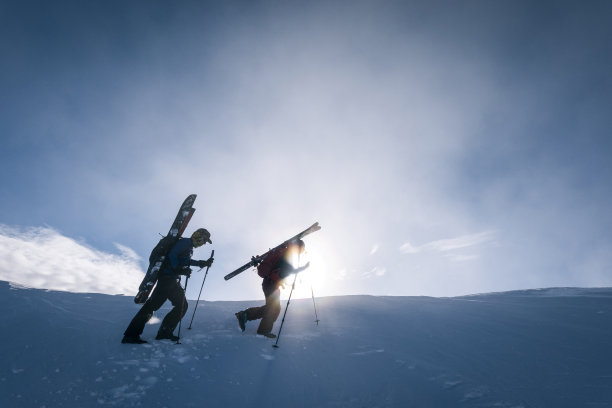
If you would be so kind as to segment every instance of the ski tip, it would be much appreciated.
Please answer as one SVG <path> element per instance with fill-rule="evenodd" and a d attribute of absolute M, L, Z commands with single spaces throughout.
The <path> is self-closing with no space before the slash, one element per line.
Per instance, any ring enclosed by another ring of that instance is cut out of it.
<path fill-rule="evenodd" d="M 183 205 L 183 206 L 188 205 L 192 206 L 195 200 L 196 200 L 197 194 L 191 194 L 184 200 Z"/>

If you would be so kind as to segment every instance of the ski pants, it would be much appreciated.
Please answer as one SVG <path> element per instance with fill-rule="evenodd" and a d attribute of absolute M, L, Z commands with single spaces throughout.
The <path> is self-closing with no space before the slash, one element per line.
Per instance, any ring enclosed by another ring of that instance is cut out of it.
<path fill-rule="evenodd" d="M 269 279 L 264 279 L 262 286 L 266 301 L 264 306 L 248 308 L 245 312 L 249 321 L 253 320 L 262 319 L 258 328 L 257 333 L 268 333 L 272 331 L 273 325 L 277 319 L 281 311 L 280 298 L 280 289 L 278 288 L 276 283 Z"/>
<path fill-rule="evenodd" d="M 144 330 L 145 325 L 152 317 L 154 312 L 160 308 L 166 300 L 170 300 L 174 307 L 164 318 L 159 329 L 159 333 L 172 333 L 186 312 L 188 307 L 188 303 L 186 299 L 184 291 L 180 284 L 180 281 L 173 277 L 161 276 L 152 294 L 132 320 L 124 334 L 126 336 L 133 337 L 140 336 Z"/>

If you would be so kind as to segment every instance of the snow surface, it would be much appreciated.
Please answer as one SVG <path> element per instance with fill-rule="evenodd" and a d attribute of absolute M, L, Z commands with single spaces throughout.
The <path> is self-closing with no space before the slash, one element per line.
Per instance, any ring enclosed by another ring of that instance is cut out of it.
<path fill-rule="evenodd" d="M 549 407 L 612 407 L 612 289 L 588 289 L 566 288 L 488 294 L 451 298 L 346 296 L 316 299 L 320 324 L 315 326 L 312 299 L 292 300 L 277 349 L 272 347 L 275 341 L 255 335 L 256 323 L 250 322 L 244 335 L 239 329 L 233 312 L 263 302 L 200 302 L 191 331 L 187 329 L 195 301 L 191 301 L 182 329 L 182 344 L 153 340 L 160 319 L 147 326 L 143 337 L 152 341 L 146 345 L 121 345 L 122 332 L 138 308 L 130 297 L 23 289 L 0 281 L 1 328 L 0 367 L 0 399 L 2 407 L 225 407 L 487 407 L 508 408 Z M 156 316 L 161 318 L 169 310 L 166 304 Z"/>

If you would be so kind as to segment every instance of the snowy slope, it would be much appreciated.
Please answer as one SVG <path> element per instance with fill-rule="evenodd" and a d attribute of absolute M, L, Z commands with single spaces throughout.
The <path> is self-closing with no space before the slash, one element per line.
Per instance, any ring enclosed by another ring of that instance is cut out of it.
<path fill-rule="evenodd" d="M 612 289 L 557 289 L 489 294 L 455 298 L 349 296 L 317 299 L 320 324 L 315 326 L 312 299 L 292 300 L 277 350 L 271 347 L 274 341 L 254 335 L 256 324 L 250 322 L 244 335 L 239 331 L 233 312 L 261 302 L 200 302 L 192 330 L 186 330 L 193 308 L 184 323 L 182 344 L 152 340 L 150 345 L 120 345 L 123 330 L 138 308 L 130 297 L 20 289 L 0 281 L 1 328 L 0 367 L 0 399 L 2 407 L 227 407 L 410 407 L 612 407 Z M 146 327 L 143 338 L 153 339 L 158 322 Z"/>

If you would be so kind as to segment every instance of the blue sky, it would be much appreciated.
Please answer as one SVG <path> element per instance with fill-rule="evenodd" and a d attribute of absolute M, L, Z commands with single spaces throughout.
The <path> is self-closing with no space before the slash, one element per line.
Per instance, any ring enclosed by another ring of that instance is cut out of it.
<path fill-rule="evenodd" d="M 226 283 L 221 276 L 317 220 L 324 228 L 307 239 L 312 269 L 301 279 L 302 296 L 310 295 L 310 283 L 318 294 L 429 295 L 440 296 L 546 286 L 612 286 L 611 179 L 612 31 L 610 2 L 530 2 L 526 1 L 414 2 L 324 1 L 302 2 L 44 2 L 4 1 L 0 7 L 1 168 L 0 217 L 4 257 L 0 267 L 2 279 L 23 279 L 25 284 L 53 285 L 56 277 L 75 282 L 70 291 L 93 276 L 126 292 L 146 267 L 144 261 L 161 233 L 165 235 L 181 201 L 190 193 L 197 193 L 196 212 L 187 234 L 202 225 L 211 231 L 214 246 L 196 250 L 195 258 L 206 258 L 214 247 L 217 259 L 206 280 L 208 300 L 261 298 L 258 276 L 248 272 Z M 115 273 L 99 273 L 103 270 L 128 270 L 120 284 Z"/>

